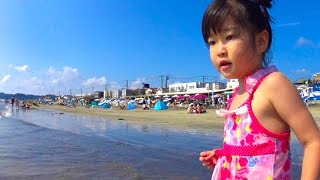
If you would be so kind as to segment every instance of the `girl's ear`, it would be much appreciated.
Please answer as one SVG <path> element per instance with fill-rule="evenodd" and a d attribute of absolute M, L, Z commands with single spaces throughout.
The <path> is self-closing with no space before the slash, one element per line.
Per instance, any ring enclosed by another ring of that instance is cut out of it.
<path fill-rule="evenodd" d="M 261 31 L 261 32 L 257 34 L 256 42 L 257 46 L 257 49 L 259 53 L 263 53 L 267 50 L 269 42 L 269 32 L 268 34 L 267 30 L 265 30 Z"/>

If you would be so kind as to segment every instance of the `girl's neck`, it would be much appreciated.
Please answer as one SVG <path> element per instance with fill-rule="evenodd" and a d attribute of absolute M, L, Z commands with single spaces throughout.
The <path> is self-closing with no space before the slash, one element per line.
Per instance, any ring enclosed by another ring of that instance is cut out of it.
<path fill-rule="evenodd" d="M 247 73 L 247 75 L 243 77 L 239 78 L 238 79 L 239 84 L 238 89 L 238 93 L 241 93 L 239 94 L 246 92 L 245 86 L 246 82 L 245 82 L 247 77 L 252 75 L 256 72 L 262 68 L 263 68 L 263 66 L 259 66 L 255 68 L 249 73 Z"/>

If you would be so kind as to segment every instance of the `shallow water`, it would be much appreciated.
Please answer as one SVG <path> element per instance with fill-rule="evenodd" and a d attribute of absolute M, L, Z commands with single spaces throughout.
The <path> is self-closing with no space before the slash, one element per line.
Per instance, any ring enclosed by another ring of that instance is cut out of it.
<path fill-rule="evenodd" d="M 211 172 L 203 167 L 198 160 L 199 151 L 211 149 L 215 146 L 219 147 L 222 142 L 221 134 L 217 133 L 171 129 L 142 125 L 132 124 L 125 121 L 109 120 L 102 118 L 64 113 L 45 110 L 23 110 L 4 106 L 4 104 L 0 104 L 0 109 L 3 115 L 0 119 L 0 179 L 210 179 Z M 293 146 L 294 177 L 298 177 L 300 173 L 302 152 L 295 140 Z"/>

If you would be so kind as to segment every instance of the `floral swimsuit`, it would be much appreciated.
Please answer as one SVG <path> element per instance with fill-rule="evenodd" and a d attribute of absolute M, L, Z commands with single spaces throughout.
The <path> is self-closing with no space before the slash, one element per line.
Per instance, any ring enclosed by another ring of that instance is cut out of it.
<path fill-rule="evenodd" d="M 217 114 L 225 117 L 224 136 L 224 141 L 223 148 L 215 151 L 218 158 L 218 160 L 212 175 L 212 180 L 238 179 L 242 180 L 255 180 L 290 179 L 290 170 L 291 166 L 290 151 L 290 131 L 278 134 L 269 131 L 261 125 L 253 112 L 251 104 L 254 97 L 254 93 L 266 76 L 273 72 L 277 71 L 276 67 L 272 66 L 265 69 L 261 69 L 252 75 L 246 78 L 246 89 L 249 94 L 249 97 L 244 104 L 234 110 L 228 110 L 233 98 L 233 97 L 229 100 L 227 111 L 223 109 L 217 110 Z M 236 88 L 233 96 L 235 95 L 239 88 Z"/>

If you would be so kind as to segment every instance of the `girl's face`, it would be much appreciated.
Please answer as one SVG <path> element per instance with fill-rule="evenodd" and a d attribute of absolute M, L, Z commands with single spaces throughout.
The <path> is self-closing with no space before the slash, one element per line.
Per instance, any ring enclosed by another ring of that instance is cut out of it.
<path fill-rule="evenodd" d="M 225 78 L 232 79 L 243 79 L 247 76 L 253 73 L 262 67 L 262 57 L 261 53 L 258 53 L 256 43 L 256 37 L 252 40 L 249 35 L 249 33 L 238 27 L 230 17 L 227 17 L 221 28 L 221 32 L 214 33 L 209 37 L 208 42 L 210 49 L 210 57 L 212 62 L 217 69 Z"/>

